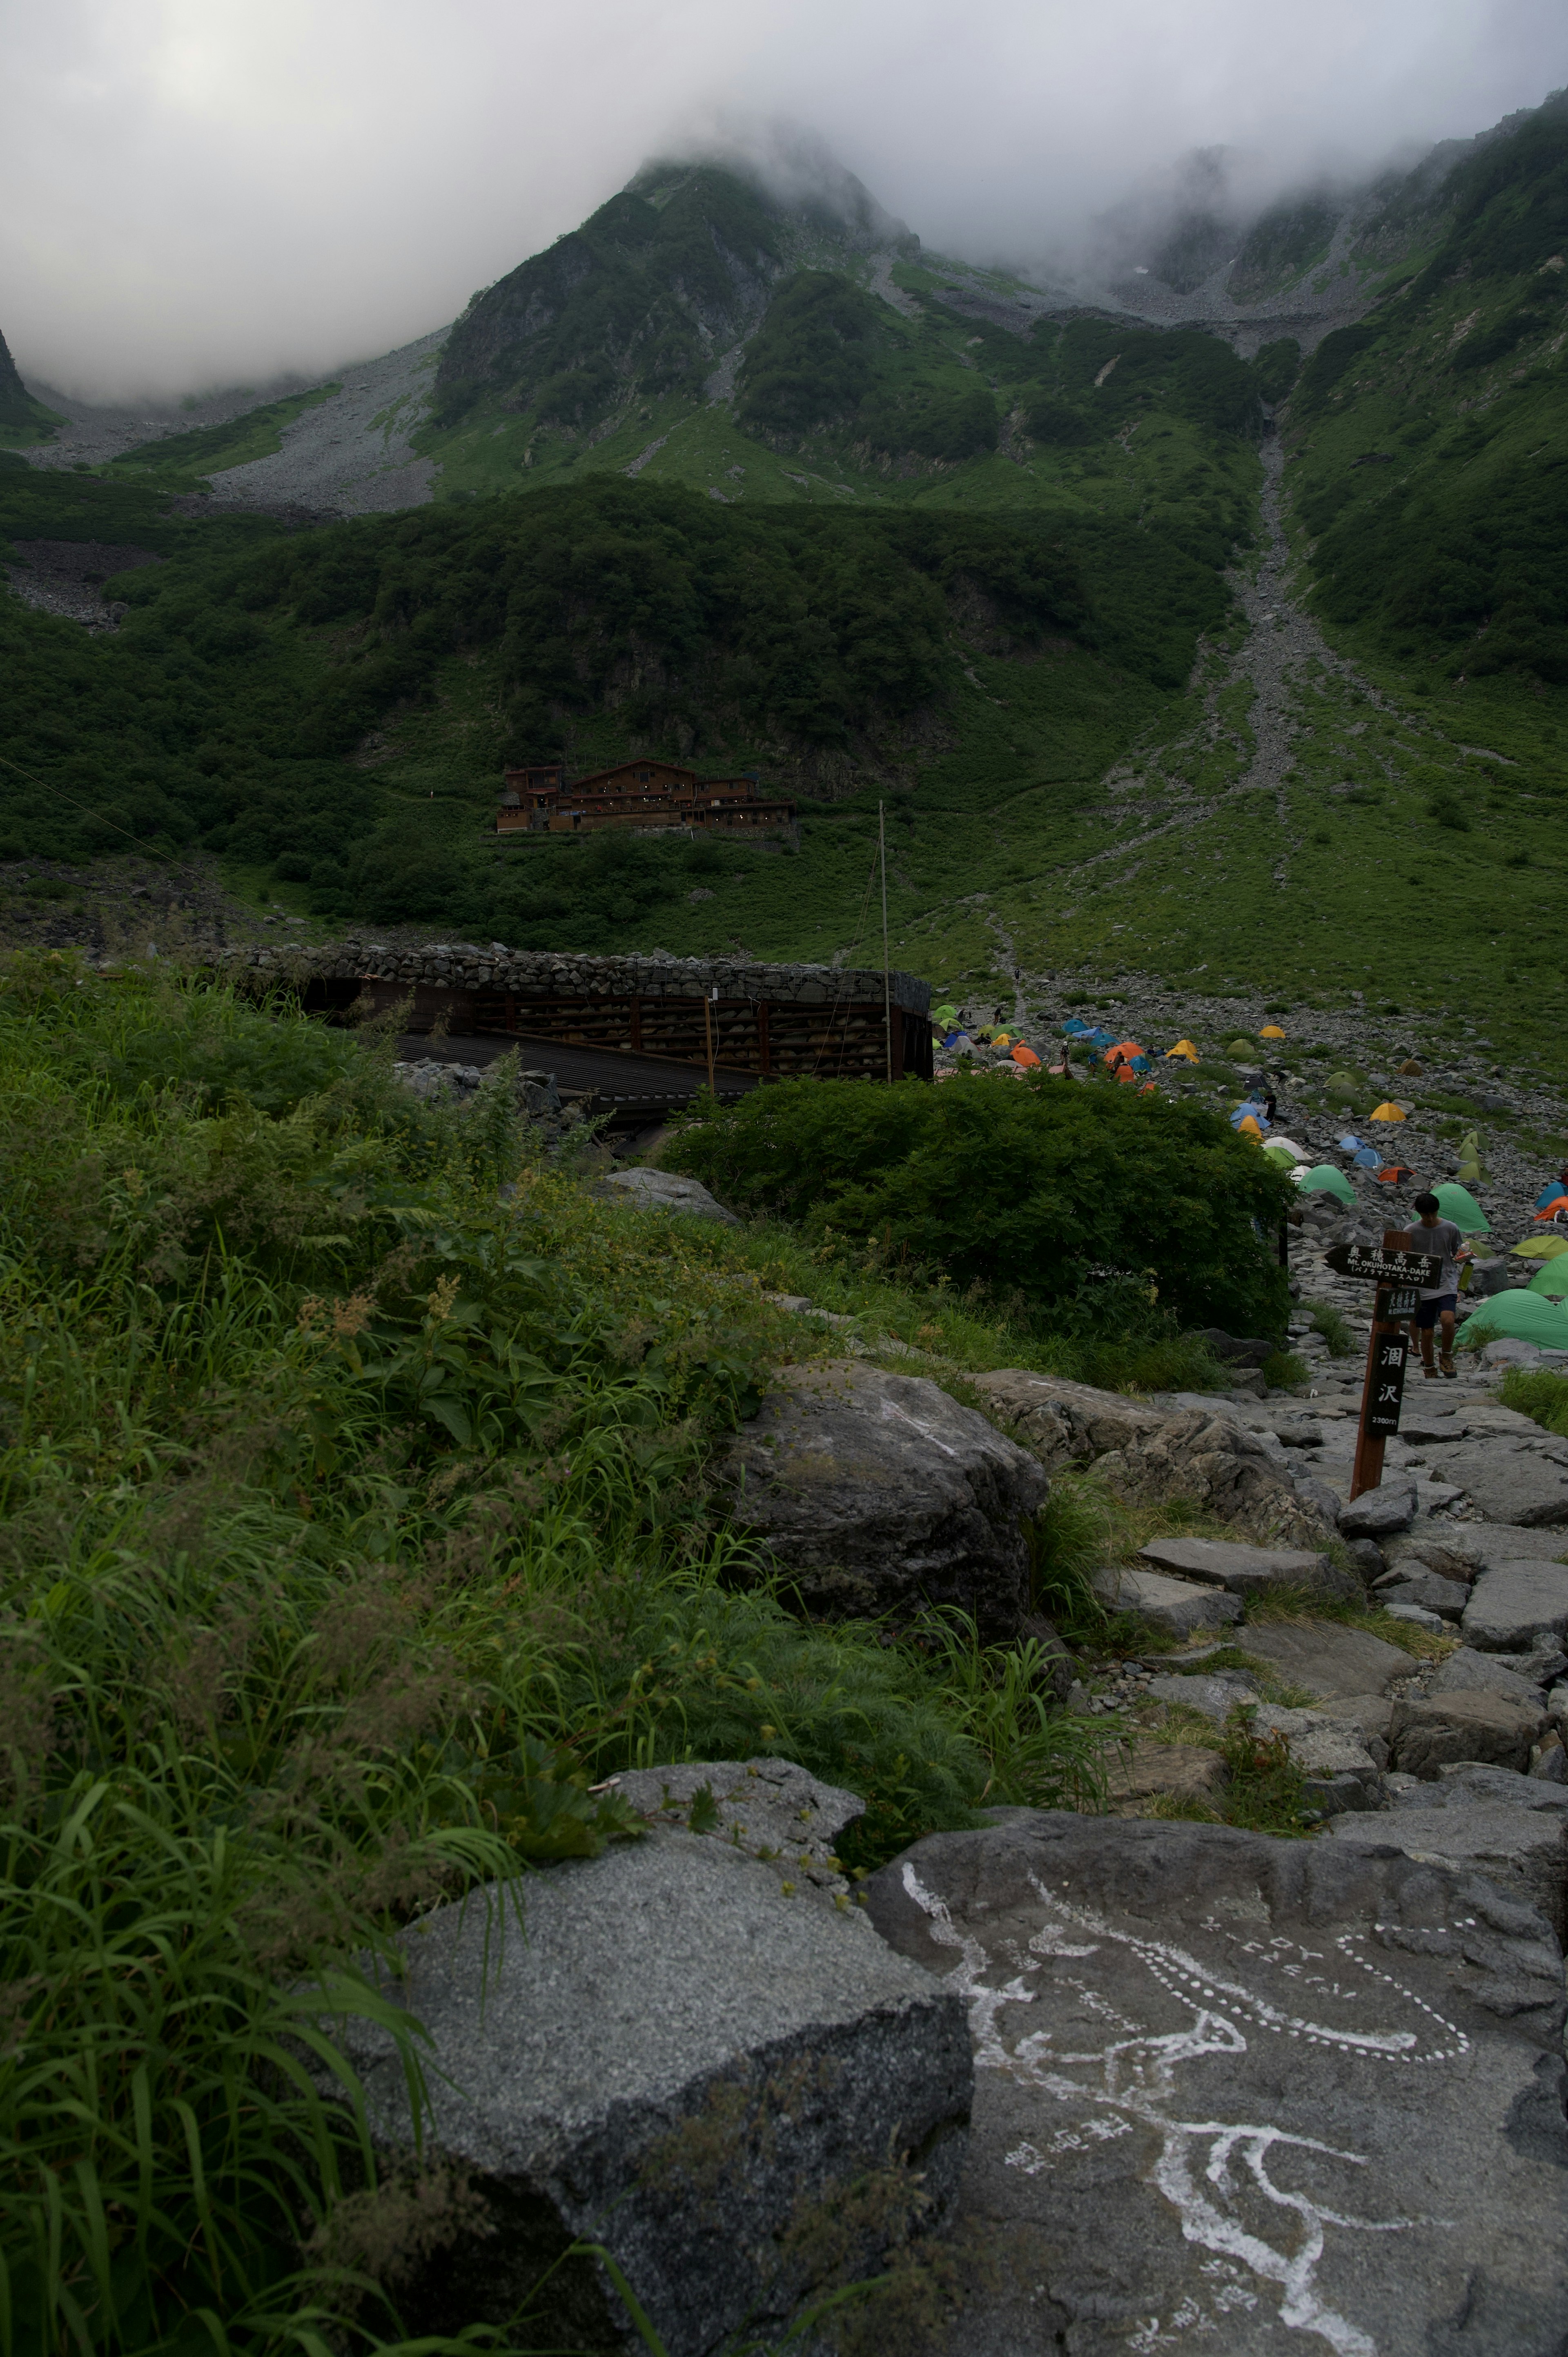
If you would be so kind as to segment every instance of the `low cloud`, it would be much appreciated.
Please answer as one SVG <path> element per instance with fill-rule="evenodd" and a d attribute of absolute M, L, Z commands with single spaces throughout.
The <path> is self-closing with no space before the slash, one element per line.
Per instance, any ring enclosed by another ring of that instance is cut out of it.
<path fill-rule="evenodd" d="M 618 0 L 577 0 L 569 11 L 510 0 L 57 0 L 49 9 L 11 14 L 0 107 L 2 328 L 26 375 L 84 398 L 145 401 L 319 371 L 398 345 L 453 317 L 473 291 L 574 225 L 653 154 L 735 140 L 749 123 L 800 123 L 929 245 L 980 260 L 1024 262 L 1080 252 L 1096 219 L 1130 198 L 1146 204 L 1193 150 L 1219 150 L 1229 199 L 1242 207 L 1321 176 L 1349 178 L 1444 137 L 1466 137 L 1568 79 L 1568 35 L 1556 0 L 1321 0 L 1311 13 L 1259 10 L 1254 0 L 1107 0 L 1092 12 L 1067 0 L 1001 0 L 983 13 L 942 0 L 676 1 L 658 13 Z M 772 169 L 787 169 L 789 143 L 772 134 Z"/>

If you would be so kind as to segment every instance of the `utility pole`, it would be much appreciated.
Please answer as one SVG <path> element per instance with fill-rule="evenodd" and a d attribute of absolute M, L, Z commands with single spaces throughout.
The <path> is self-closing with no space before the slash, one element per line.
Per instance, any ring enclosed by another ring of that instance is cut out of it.
<path fill-rule="evenodd" d="M 879 844 L 879 860 L 881 875 L 882 925 L 884 961 L 885 1039 L 887 1080 L 890 1084 L 893 1079 L 887 905 L 884 805 L 879 799 L 878 813 Z"/>
<path fill-rule="evenodd" d="M 712 1003 L 717 998 L 717 989 L 715 985 L 703 997 L 707 1071 L 710 1094 L 714 1093 L 714 1048 L 712 1012 Z"/>

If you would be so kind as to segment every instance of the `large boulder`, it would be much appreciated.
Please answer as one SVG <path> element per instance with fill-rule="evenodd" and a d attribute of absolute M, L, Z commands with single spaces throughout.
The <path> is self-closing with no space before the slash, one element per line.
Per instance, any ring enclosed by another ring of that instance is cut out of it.
<path fill-rule="evenodd" d="M 736 1226 L 742 1224 L 735 1214 L 725 1208 L 701 1182 L 674 1173 L 641 1167 L 608 1171 L 591 1190 L 604 1200 L 619 1202 L 642 1210 L 661 1211 Z"/>
<path fill-rule="evenodd" d="M 867 1884 L 871 1918 L 888 1941 L 966 1996 L 979 2067 L 972 2138 L 951 2242 L 973 2252 L 969 2300 L 933 2344 L 944 2357 L 1007 2357 L 1049 2347 L 1101 2357 L 1191 2345 L 1215 2357 L 1328 2348 L 1346 2357 L 1560 2357 L 1568 2276 L 1562 2230 L 1564 2135 L 1560 1961 L 1547 1924 L 1473 1871 L 1413 1861 L 1382 1834 L 1390 1815 L 1335 1818 L 1368 1839 L 1288 1843 L 1221 1826 L 1016 1813 L 984 1832 L 928 1836 Z"/>
<path fill-rule="evenodd" d="M 1528 1444 L 1501 1439 L 1463 1444 L 1444 1453 L 1443 1476 L 1464 1490 L 1484 1516 L 1514 1524 L 1536 1528 L 1568 1524 L 1568 1470 Z"/>
<path fill-rule="evenodd" d="M 1013 1426 L 1027 1439 L 1049 1470 L 1090 1462 L 1114 1450 L 1136 1446 L 1142 1437 L 1156 1431 L 1165 1417 L 1147 1404 L 1063 1378 L 1056 1378 L 1024 1370 L 1007 1369 L 972 1375 L 969 1382 L 997 1422 Z"/>
<path fill-rule="evenodd" d="M 1530 1708 L 1541 1703 L 1541 1690 L 1504 1657 L 1463 1646 L 1442 1663 L 1430 1681 L 1427 1691 L 1433 1696 L 1460 1693 L 1491 1692 Z"/>
<path fill-rule="evenodd" d="M 986 1637 L 1013 1636 L 1027 1606 L 1029 1563 L 1026 1526 L 1048 1495 L 1048 1480 L 1037 1458 L 924 1378 L 894 1374 L 839 1360 L 783 1368 L 759 1415 L 719 1450 L 713 1470 L 732 1523 L 764 1541 L 811 1611 L 843 1614 L 911 1614 L 929 1606 L 957 1606 L 971 1613 Z"/>
<path fill-rule="evenodd" d="M 1541 1638 L 1562 1639 L 1568 1634 L 1568 1565 L 1509 1559 L 1482 1573 L 1473 1587 L 1461 1622 L 1465 1643 L 1478 1650 L 1505 1652 L 1523 1652 Z"/>
<path fill-rule="evenodd" d="M 1420 1778 L 1434 1778 L 1444 1762 L 1478 1760 L 1521 1771 L 1528 1766 L 1530 1748 L 1545 1729 L 1548 1718 L 1542 1703 L 1523 1704 L 1495 1692 L 1469 1690 L 1404 1698 L 1395 1704 L 1391 1727 L 1392 1757 L 1397 1769 Z"/>
<path fill-rule="evenodd" d="M 403 1977 L 389 1992 L 427 2031 L 425 2154 L 469 2173 L 468 2219 L 446 2248 L 418 2260 L 399 2300 L 409 2330 L 424 2334 L 506 2320 L 542 2284 L 535 2330 L 540 2345 L 639 2352 L 644 2343 L 601 2265 L 564 2257 L 575 2240 L 607 2248 L 672 2357 L 711 2357 L 740 2332 L 779 2325 L 825 2280 L 876 2272 L 891 2235 L 942 2219 L 961 2168 L 973 2079 L 960 1998 L 876 1939 L 861 1915 L 788 1896 L 777 1874 L 723 1838 L 656 1829 L 637 1845 L 533 1874 L 520 1894 L 523 1921 L 508 1921 L 515 1894 L 497 1890 L 424 1917 L 405 1935 Z M 413 2158 L 415 2138 L 403 2066 L 391 2038 L 374 2024 L 335 2024 L 364 2088 L 371 2135 L 382 2152 Z M 886 2214 L 861 2249 L 849 2210 L 872 2180 Z"/>
<path fill-rule="evenodd" d="M 1068 1381 L 1018 1370 L 1004 1370 L 970 1378 L 991 1415 L 1023 1433 L 1050 1469 L 1095 1463 L 1116 1492 L 1134 1505 L 1191 1500 L 1259 1542 L 1319 1552 L 1331 1526 L 1322 1508 L 1301 1495 L 1281 1444 L 1272 1433 L 1254 1432 L 1215 1405 L 1155 1405 Z"/>
<path fill-rule="evenodd" d="M 1501 1891 L 1511 1893 L 1543 1917 L 1560 1943 L 1568 1931 L 1564 1897 L 1568 1889 L 1568 1821 L 1561 1812 L 1532 1811 L 1490 1798 L 1431 1809 L 1395 1808 L 1376 1817 L 1340 1815 L 1327 1828 L 1337 1842 L 1397 1846 L 1415 1862 L 1478 1869 Z"/>

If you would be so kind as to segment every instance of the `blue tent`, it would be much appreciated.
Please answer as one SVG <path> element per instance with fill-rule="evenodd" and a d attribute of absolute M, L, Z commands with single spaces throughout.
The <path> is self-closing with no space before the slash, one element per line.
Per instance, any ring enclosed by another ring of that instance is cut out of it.
<path fill-rule="evenodd" d="M 1250 1117 L 1255 1121 L 1260 1130 L 1266 1132 L 1270 1125 L 1263 1106 L 1260 1103 L 1250 1101 L 1241 1103 L 1235 1107 L 1230 1118 L 1231 1127 L 1239 1129 L 1244 1120 Z"/>
<path fill-rule="evenodd" d="M 1371 1146 L 1362 1146 L 1352 1157 L 1354 1167 L 1375 1170 L 1382 1167 L 1382 1157 Z"/>
<path fill-rule="evenodd" d="M 1339 1150 L 1352 1154 L 1362 1149 L 1363 1142 L 1351 1133 L 1339 1137 L 1338 1144 Z"/>
<path fill-rule="evenodd" d="M 1566 1191 L 1563 1181 L 1558 1179 L 1547 1185 L 1537 1199 L 1533 1209 L 1537 1211 L 1544 1210 Z"/>

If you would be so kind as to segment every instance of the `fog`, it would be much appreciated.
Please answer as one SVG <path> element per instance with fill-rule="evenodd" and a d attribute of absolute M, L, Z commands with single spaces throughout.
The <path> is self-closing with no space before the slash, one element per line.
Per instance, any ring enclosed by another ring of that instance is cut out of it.
<path fill-rule="evenodd" d="M 1219 149 L 1230 189 L 1246 204 L 1323 174 L 1351 178 L 1444 138 L 1466 137 L 1568 80 L 1568 24 L 1560 0 L 1316 0 L 1310 8 L 1269 10 L 1241 0 L 994 0 L 982 8 L 944 0 L 671 0 L 657 10 L 621 0 L 81 0 L 23 8 L 7 0 L 0 103 L 0 322 L 24 375 L 89 400 L 156 399 L 320 371 L 396 346 L 450 319 L 472 293 L 575 224 L 652 155 L 746 136 L 753 123 L 805 124 L 931 246 L 976 260 L 1069 258 L 1107 208 L 1167 186 L 1193 149 Z"/>

